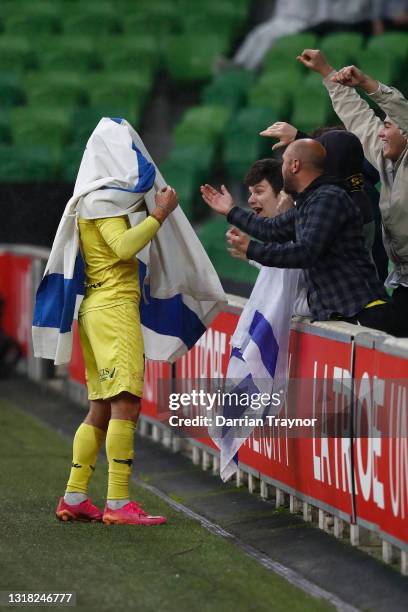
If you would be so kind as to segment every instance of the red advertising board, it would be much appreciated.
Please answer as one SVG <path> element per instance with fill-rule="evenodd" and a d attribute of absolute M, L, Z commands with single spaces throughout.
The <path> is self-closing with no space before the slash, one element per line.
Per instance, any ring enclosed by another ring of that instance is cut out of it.
<path fill-rule="evenodd" d="M 0 257 L 0 295 L 5 301 L 5 307 L 3 320 L 4 330 L 6 334 L 12 337 L 19 342 L 25 355 L 28 354 L 31 343 L 32 309 L 32 278 L 31 271 L 32 261 L 30 257 L 17 255 L 12 253 L 2 253 Z"/>
<path fill-rule="evenodd" d="M 319 502 L 324 507 L 334 508 L 346 517 L 352 516 L 352 497 L 350 451 L 350 439 L 347 435 L 335 437 L 332 427 L 327 431 L 318 421 L 327 413 L 336 418 L 339 433 L 343 425 L 343 413 L 348 410 L 350 401 L 352 345 L 349 337 L 332 339 L 292 329 L 289 352 L 290 378 L 296 381 L 295 393 L 290 393 L 288 401 L 281 408 L 278 417 L 297 416 L 305 418 L 316 417 L 319 425 L 319 434 L 314 436 L 311 427 L 298 427 L 290 432 L 287 426 L 265 426 L 256 430 L 239 451 L 239 461 L 258 473 L 271 479 L 283 488 Z"/>
<path fill-rule="evenodd" d="M 70 379 L 77 383 L 84 384 L 85 386 L 85 369 L 82 351 L 79 338 L 78 326 L 77 321 L 74 321 L 72 330 L 73 332 L 73 336 L 72 355 L 71 360 L 69 364 L 68 369 Z"/>
<path fill-rule="evenodd" d="M 408 360 L 387 350 L 384 344 L 384 349 L 372 347 L 356 346 L 355 371 L 356 405 L 356 437 L 354 445 L 356 507 L 358 522 L 374 527 L 384 536 L 390 536 L 408 551 L 408 411 L 407 404 L 408 382 Z M 368 431 L 368 435 L 358 436 L 362 424 Z"/>
<path fill-rule="evenodd" d="M 187 393 L 194 389 L 203 387 L 204 381 L 223 381 L 226 375 L 230 354 L 231 338 L 234 332 L 239 318 L 237 314 L 230 312 L 219 313 L 205 333 L 188 353 L 178 360 L 176 364 L 176 384 L 178 393 Z M 212 449 L 217 448 L 209 436 L 195 438 L 196 440 Z M 188 415 L 195 416 L 190 409 Z"/>

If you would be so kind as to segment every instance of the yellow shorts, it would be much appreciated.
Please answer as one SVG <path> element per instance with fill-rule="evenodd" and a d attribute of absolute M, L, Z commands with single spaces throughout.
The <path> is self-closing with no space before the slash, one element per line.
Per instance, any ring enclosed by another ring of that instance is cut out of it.
<path fill-rule="evenodd" d="M 139 305 L 135 302 L 129 302 L 114 306 L 93 310 L 80 314 L 78 320 L 81 345 L 85 363 L 88 396 L 90 400 L 111 398 L 123 391 L 142 397 L 144 377 L 144 346 L 140 322 Z"/>

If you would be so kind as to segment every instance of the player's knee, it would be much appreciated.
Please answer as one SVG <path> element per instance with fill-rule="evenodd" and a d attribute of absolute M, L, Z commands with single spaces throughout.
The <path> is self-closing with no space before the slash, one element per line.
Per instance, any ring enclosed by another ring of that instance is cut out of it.
<path fill-rule="evenodd" d="M 140 398 L 128 392 L 125 391 L 111 399 L 111 417 L 115 419 L 123 419 L 136 420 L 138 416 L 140 409 Z"/>

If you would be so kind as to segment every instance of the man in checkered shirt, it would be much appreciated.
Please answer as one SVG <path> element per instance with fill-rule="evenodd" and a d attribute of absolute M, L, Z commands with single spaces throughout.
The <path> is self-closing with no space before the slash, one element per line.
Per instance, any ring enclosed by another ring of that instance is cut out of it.
<path fill-rule="evenodd" d="M 283 156 L 283 168 L 284 190 L 295 197 L 297 207 L 277 217 L 270 219 L 259 218 L 253 213 L 236 207 L 227 189 L 223 186 L 220 193 L 208 184 L 201 188 L 204 201 L 216 211 L 226 216 L 231 224 L 245 231 L 259 241 L 254 241 L 241 232 L 230 233 L 228 240 L 234 249 L 245 254 L 247 258 L 268 266 L 304 269 L 308 288 L 308 303 L 314 320 L 343 320 L 394 333 L 394 314 L 392 306 L 365 249 L 362 231 L 362 219 L 359 211 L 339 181 L 323 174 L 326 154 L 324 147 L 318 142 L 310 139 L 302 139 L 294 142 L 288 146 Z"/>

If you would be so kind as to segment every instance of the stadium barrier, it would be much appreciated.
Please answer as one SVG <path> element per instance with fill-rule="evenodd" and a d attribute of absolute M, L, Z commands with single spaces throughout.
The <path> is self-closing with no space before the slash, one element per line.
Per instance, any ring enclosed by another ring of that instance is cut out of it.
<path fill-rule="evenodd" d="M 352 545 L 370 546 L 381 545 L 383 561 L 393 563 L 400 554 L 401 572 L 408 576 L 408 413 L 407 408 L 408 340 L 395 338 L 373 330 L 340 322 L 312 323 L 305 319 L 293 319 L 289 350 L 290 378 L 297 381 L 295 411 L 302 415 L 305 405 L 331 416 L 335 422 L 334 434 L 291 436 L 287 427 L 271 425 L 256 428 L 239 451 L 239 467 L 236 480 L 238 486 L 246 484 L 251 492 L 259 492 L 264 499 L 274 497 L 277 508 L 288 501 L 291 513 L 302 513 L 304 521 L 315 521 L 320 528 L 338 538 L 348 536 Z M 229 295 L 229 306 L 218 316 L 197 344 L 174 365 L 152 362 L 146 364 L 144 397 L 138 431 L 174 450 L 188 453 L 192 461 L 215 474 L 219 473 L 219 455 L 217 447 L 205 433 L 186 438 L 178 435 L 168 424 L 169 410 L 163 404 L 169 391 L 188 391 L 196 382 L 225 379 L 229 355 L 230 340 L 246 300 Z M 31 347 L 31 323 L 34 292 L 40 281 L 48 254 L 47 250 L 29 246 L 0 245 L 0 293 L 6 300 L 4 331 L 20 342 L 26 358 L 22 370 L 32 379 L 41 383 L 53 376 L 49 361 L 34 359 Z M 61 389 L 82 405 L 87 404 L 83 364 L 77 331 L 75 331 L 73 356 L 69 368 L 60 368 Z M 351 415 L 352 428 L 343 430 L 345 415 Z"/>

